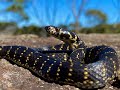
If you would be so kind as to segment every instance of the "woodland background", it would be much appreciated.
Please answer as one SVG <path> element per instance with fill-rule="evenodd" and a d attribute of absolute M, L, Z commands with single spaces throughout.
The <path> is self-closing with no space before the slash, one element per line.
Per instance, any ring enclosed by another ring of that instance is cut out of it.
<path fill-rule="evenodd" d="M 23 34 L 35 34 L 39 36 L 48 36 L 43 28 L 44 26 L 48 25 L 52 25 L 64 28 L 64 29 L 73 31 L 77 33 L 83 33 L 87 34 L 92 33 L 120 33 L 120 24 L 119 20 L 120 14 L 120 1 L 118 0 L 73 0 L 0 0 L 0 33 L 3 34 L 10 34 L 14 35 Z M 112 7 L 117 13 L 117 15 L 112 12 Z M 109 14 L 112 13 L 112 18 L 109 18 Z M 112 20 L 113 18 L 114 22 L 112 21 L 110 24 L 110 19 Z M 107 6 L 107 11 L 105 12 L 105 10 Z M 105 13 L 107 12 L 109 12 L 110 13 Z M 88 7 L 91 6 L 91 8 Z M 112 3 L 107 3 L 110 2 Z M 96 3 L 96 7 L 95 5 Z M 104 7 L 103 5 L 104 3 Z"/>

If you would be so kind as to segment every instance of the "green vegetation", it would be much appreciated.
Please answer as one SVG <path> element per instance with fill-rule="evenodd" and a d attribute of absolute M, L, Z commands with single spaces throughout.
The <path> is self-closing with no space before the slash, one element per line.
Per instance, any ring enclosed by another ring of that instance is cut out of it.
<path fill-rule="evenodd" d="M 41 37 L 44 37 L 45 35 L 45 37 L 50 35 L 47 35 L 45 29 L 44 31 L 43 27 L 41 27 L 33 26 L 33 25 L 20 28 L 18 27 L 16 23 L 13 23 L 9 22 L 11 23 L 7 22 L 0 22 L 0 31 L 4 31 L 7 29 L 5 28 L 10 29 L 11 29 L 11 27 L 16 30 L 10 30 L 11 33 L 12 31 L 14 35 L 27 34 L 33 34 L 37 35 Z M 9 33 L 9 30 L 8 31 Z"/>
<path fill-rule="evenodd" d="M 87 18 L 89 18 L 89 22 L 92 23 L 94 24 L 92 25 L 95 25 L 106 24 L 107 20 L 107 16 L 102 12 L 98 10 L 88 10 L 86 13 Z"/>
<path fill-rule="evenodd" d="M 28 2 L 30 1 L 28 0 L 5 0 L 9 3 L 13 3 L 12 4 L 4 10 L 7 12 L 11 12 L 15 14 L 18 14 L 22 19 L 27 20 L 28 20 L 28 17 L 24 9 L 25 8 L 24 5 Z"/>
<path fill-rule="evenodd" d="M 8 23 L 10 22 L 0 22 L 0 31 L 6 30 L 5 29 L 6 27 L 11 26 L 17 27 L 17 24 L 13 22 Z"/>
<path fill-rule="evenodd" d="M 80 31 L 80 33 L 87 33 L 85 34 L 94 33 L 120 33 L 120 24 L 110 24 L 112 25 L 105 24 L 101 24 L 103 25 L 98 25 L 94 27 L 88 28 L 82 28 Z"/>
<path fill-rule="evenodd" d="M 23 27 L 21 28 L 17 27 L 18 26 L 14 23 L 7 23 L 3 22 L 5 23 L 0 23 L 0 31 L 2 31 L 6 29 L 4 28 L 11 26 L 16 27 L 16 29 L 17 30 L 13 30 L 14 32 L 13 33 L 14 35 L 25 34 L 33 34 L 37 35 L 41 37 L 46 36 L 44 37 L 49 36 L 46 32 L 43 27 L 34 26 L 34 25 Z M 80 31 L 76 33 L 84 33 L 88 34 L 93 33 L 120 33 L 120 24 L 110 24 L 112 25 L 108 24 L 103 24 L 99 25 L 95 25 L 97 26 L 86 28 L 88 27 L 84 27 L 79 30 Z M 63 28 L 67 30 L 72 30 L 70 31 L 76 32 L 76 29 L 75 31 L 72 27 L 71 29 L 72 26 L 70 26 L 71 24 L 67 26 L 65 25 L 63 25 L 57 26 Z"/>
<path fill-rule="evenodd" d="M 0 23 L 0 31 L 5 30 L 5 26 L 6 27 L 12 26 L 17 27 L 14 33 L 13 32 L 14 35 L 23 34 L 33 34 L 37 35 L 41 37 L 42 36 L 48 36 L 46 33 L 46 32 L 43 27 L 33 26 L 33 25 L 20 28 L 19 29 L 15 23 Z M 108 24 L 100 24 L 102 25 L 97 25 L 93 27 L 88 28 L 84 27 L 79 30 L 80 31 L 76 33 L 87 33 L 85 34 L 94 33 L 120 33 L 120 24 L 110 24 L 112 25 Z M 67 30 L 70 30 L 70 27 L 72 26 L 68 25 L 69 26 L 63 25 L 58 26 Z M 76 32 L 76 31 L 77 30 L 71 29 L 71 31 Z"/>
<path fill-rule="evenodd" d="M 42 28 L 44 27 L 31 26 L 27 26 L 29 27 L 25 27 L 17 29 L 14 33 L 15 35 L 22 34 L 33 34 L 37 35 L 41 37 L 42 37 L 46 36 L 44 37 L 49 36 L 45 33 L 47 32 Z"/>
<path fill-rule="evenodd" d="M 120 24 L 109 24 L 107 23 L 108 19 L 106 14 L 99 10 L 91 9 L 89 9 L 85 11 L 84 11 L 83 7 L 84 8 L 86 1 L 82 0 L 82 2 L 79 7 L 80 8 L 76 10 L 75 5 L 76 7 L 75 2 L 72 3 L 72 7 L 71 10 L 73 14 L 75 21 L 69 24 L 70 25 L 62 24 L 57 27 L 65 28 L 64 29 L 73 31 L 77 33 L 87 33 L 85 34 L 94 33 L 120 33 Z M 36 15 L 36 19 L 39 20 L 39 24 L 42 25 L 43 25 L 44 22 L 42 22 L 43 17 L 40 13 L 39 15 L 39 10 L 36 6 L 35 8 L 35 1 L 33 0 L 6 0 L 7 3 L 10 3 L 7 8 L 3 10 L 3 12 L 8 13 L 8 12 L 13 13 L 18 15 L 17 19 L 16 17 L 15 17 L 17 20 L 13 22 L 8 22 L 7 21 L 9 21 L 9 17 L 7 18 L 6 22 L 0 22 L 0 31 L 6 30 L 6 26 L 7 27 L 7 31 L 10 27 L 10 30 L 12 25 L 13 33 L 14 35 L 23 34 L 35 34 L 39 36 L 48 36 L 42 26 L 39 27 L 37 26 L 32 25 L 28 26 L 24 26 L 20 28 L 18 27 L 19 23 L 23 21 L 27 23 L 29 22 L 30 18 L 28 14 L 25 10 L 26 10 L 27 6 L 25 5 L 30 4 L 31 4 L 31 8 L 34 12 L 34 14 L 32 13 L 35 17 Z M 55 20 L 57 15 L 57 7 L 56 3 L 53 3 L 53 7 L 51 10 L 49 10 L 49 8 L 47 4 L 45 4 L 45 8 L 44 12 L 46 12 L 46 17 L 48 20 L 46 21 L 54 23 L 54 22 L 58 20 Z M 86 18 L 86 23 L 87 27 L 83 27 L 79 20 L 82 14 L 82 12 L 86 12 L 84 14 Z M 69 15 L 68 15 L 65 21 L 67 22 L 70 19 Z M 56 9 L 52 11 L 53 8 Z M 62 14 L 61 16 L 63 16 Z"/>

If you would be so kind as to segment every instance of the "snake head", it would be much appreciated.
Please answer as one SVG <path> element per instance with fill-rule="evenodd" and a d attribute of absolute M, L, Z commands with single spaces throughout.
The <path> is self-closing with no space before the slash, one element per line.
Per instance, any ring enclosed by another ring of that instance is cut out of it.
<path fill-rule="evenodd" d="M 57 36 L 59 34 L 60 28 L 58 28 L 54 26 L 46 26 L 45 29 L 47 32 L 48 33 L 54 36 Z"/>

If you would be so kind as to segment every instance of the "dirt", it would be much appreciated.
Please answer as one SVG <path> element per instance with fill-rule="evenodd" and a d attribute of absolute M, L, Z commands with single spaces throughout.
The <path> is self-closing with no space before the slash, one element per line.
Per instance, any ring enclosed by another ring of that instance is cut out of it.
<path fill-rule="evenodd" d="M 33 75 L 27 70 L 21 67 L 19 67 L 15 65 L 10 64 L 9 62 L 4 59 L 1 59 L 0 62 L 0 76 L 1 74 L 0 81 L 0 90 L 81 90 L 72 86 L 66 85 L 60 86 L 59 84 L 51 83 L 46 82 L 37 77 L 36 77 Z M 34 35 L 23 35 L 13 36 L 5 35 L 1 35 L 0 38 L 0 45 L 4 46 L 5 45 L 19 45 L 31 47 L 40 47 L 50 45 L 54 45 L 62 43 L 62 42 L 52 37 L 46 38 L 39 38 L 38 36 Z M 120 61 L 120 34 L 87 34 L 89 35 L 83 34 L 78 35 L 80 36 L 83 41 L 85 41 L 86 45 L 89 46 L 101 45 L 104 44 L 112 47 L 117 51 L 119 59 Z M 98 90 L 120 90 L 120 88 L 118 88 L 120 82 L 117 82 L 116 87 L 115 85 L 113 86 L 109 84 L 104 87 L 104 88 Z M 119 77 L 120 79 L 120 74 Z"/>

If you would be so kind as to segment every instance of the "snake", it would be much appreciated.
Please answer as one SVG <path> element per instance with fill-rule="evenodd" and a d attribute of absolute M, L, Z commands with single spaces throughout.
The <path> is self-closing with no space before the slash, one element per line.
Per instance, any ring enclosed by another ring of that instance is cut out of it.
<path fill-rule="evenodd" d="M 3 58 L 9 61 L 10 63 L 15 64 L 28 70 L 40 78 L 48 82 L 57 83 L 61 85 L 69 85 L 84 89 L 93 89 L 100 88 L 104 87 L 107 83 L 111 83 L 113 82 L 115 77 L 117 77 L 117 73 L 119 65 L 118 64 L 118 56 L 116 52 L 112 47 L 104 45 L 94 46 L 90 47 L 86 46 L 79 36 L 73 32 L 68 31 L 54 26 L 46 26 L 45 29 L 47 33 L 58 39 L 62 40 L 63 42 L 64 43 L 53 46 L 48 46 L 40 48 L 32 48 L 24 46 L 0 46 L 0 58 Z"/>

